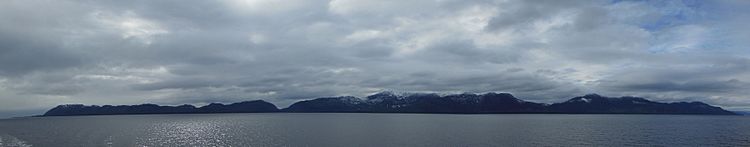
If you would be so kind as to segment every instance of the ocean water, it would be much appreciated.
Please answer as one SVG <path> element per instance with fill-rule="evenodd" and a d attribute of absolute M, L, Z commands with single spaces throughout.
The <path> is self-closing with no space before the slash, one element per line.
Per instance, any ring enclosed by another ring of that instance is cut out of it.
<path fill-rule="evenodd" d="M 54 147 L 67 146 L 431 146 L 627 146 L 750 146 L 750 117 L 744 116 L 657 115 L 574 115 L 552 114 L 496 114 L 483 115 L 423 114 L 365 114 L 343 113 L 259 113 L 255 114 L 193 114 L 171 115 L 133 115 L 46 117 L 5 119 L 0 120 L 0 146 L 50 146 Z"/>

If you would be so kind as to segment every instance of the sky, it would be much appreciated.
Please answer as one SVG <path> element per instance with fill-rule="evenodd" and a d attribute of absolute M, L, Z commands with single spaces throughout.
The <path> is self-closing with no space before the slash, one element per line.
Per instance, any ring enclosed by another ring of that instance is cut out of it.
<path fill-rule="evenodd" d="M 162 105 L 224 103 L 261 99 L 286 107 L 296 101 L 318 97 L 351 95 L 360 97 L 381 91 L 456 93 L 508 92 L 524 100 L 547 103 L 561 102 L 573 97 L 591 93 L 609 96 L 639 96 L 662 102 L 685 101 L 700 101 L 731 110 L 750 110 L 750 28 L 750 1 L 705 0 L 633 1 L 609 0 L 376 0 L 158 0 L 111 1 L 67 0 L 2 0 L 0 4 L 0 117 L 40 114 L 58 104 L 74 103 L 104 105 L 153 103 Z"/>

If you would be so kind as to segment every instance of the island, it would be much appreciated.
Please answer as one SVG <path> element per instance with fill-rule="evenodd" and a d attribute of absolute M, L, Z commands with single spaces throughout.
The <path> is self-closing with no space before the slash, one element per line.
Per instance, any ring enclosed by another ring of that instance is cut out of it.
<path fill-rule="evenodd" d="M 700 102 L 674 102 L 668 103 L 651 101 L 644 98 L 627 96 L 623 97 L 607 97 L 596 94 L 590 94 L 572 98 L 566 101 L 551 104 L 531 102 L 519 99 L 508 93 L 493 93 L 475 94 L 471 93 L 443 95 L 432 93 L 415 93 L 397 94 L 393 92 L 381 92 L 362 98 L 347 96 L 318 98 L 296 102 L 286 108 L 280 109 L 273 104 L 262 100 L 258 100 L 227 104 L 213 103 L 199 108 L 191 105 L 169 106 L 162 106 L 154 104 L 128 105 L 120 105 L 116 106 L 108 105 L 101 106 L 95 105 L 71 104 L 59 105 L 40 116 L 108 115 L 137 114 L 181 114 L 204 113 L 263 113 L 276 112 L 299 113 L 436 113 L 459 114 L 506 114 L 510 113 L 517 114 L 688 114 L 711 115 L 737 115 L 739 114 Z"/>

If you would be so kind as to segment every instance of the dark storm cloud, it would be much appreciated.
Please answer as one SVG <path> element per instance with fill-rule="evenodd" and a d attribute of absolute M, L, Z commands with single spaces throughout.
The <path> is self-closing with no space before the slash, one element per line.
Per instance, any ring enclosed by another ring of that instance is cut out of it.
<path fill-rule="evenodd" d="M 696 92 L 731 92 L 737 90 L 745 89 L 750 87 L 747 83 L 734 79 L 726 81 L 686 81 L 682 82 L 664 81 L 651 81 L 636 83 L 631 83 L 619 81 L 612 81 L 617 83 L 622 85 L 611 85 L 618 90 L 637 91 L 669 92 L 673 91 Z"/>
<path fill-rule="evenodd" d="M 694 99 L 745 110 L 750 104 L 745 90 L 750 80 L 746 33 L 741 33 L 748 20 L 742 7 L 748 3 L 727 1 L 684 3 L 680 1 L 662 2 L 634 1 L 558 1 L 554 0 L 508 1 L 464 1 L 456 0 L 376 1 L 324 0 L 276 1 L 254 0 L 197 1 L 18 1 L 0 1 L 0 111 L 45 108 L 62 103 L 114 104 L 155 103 L 174 104 L 189 103 L 230 102 L 254 99 L 265 99 L 283 106 L 301 99 L 324 96 L 352 95 L 361 96 L 383 90 L 426 92 L 511 92 L 523 98 L 543 102 L 552 102 L 587 93 L 646 96 L 661 100 Z"/>

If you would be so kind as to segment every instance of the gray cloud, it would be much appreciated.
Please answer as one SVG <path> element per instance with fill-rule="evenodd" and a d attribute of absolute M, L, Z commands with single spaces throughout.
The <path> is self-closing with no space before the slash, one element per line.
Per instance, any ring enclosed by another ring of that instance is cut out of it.
<path fill-rule="evenodd" d="M 254 1 L 227 0 L 223 1 L 12 1 L 0 1 L 0 112 L 20 112 L 37 111 L 62 103 L 117 104 L 156 103 L 167 104 L 229 102 L 256 99 L 265 99 L 284 106 L 301 99 L 323 96 L 351 95 L 360 96 L 383 90 L 427 92 L 511 92 L 523 98 L 541 102 L 556 102 L 573 96 L 590 93 L 618 96 L 626 95 L 645 96 L 664 101 L 696 100 L 740 110 L 750 109 L 750 102 L 747 98 L 750 78 L 750 53 L 746 48 L 749 33 L 742 33 L 750 13 L 744 9 L 749 3 L 734 1 L 665 2 L 653 1 L 496 1 L 490 0 L 468 1 L 451 0 L 443 1 L 422 0 L 412 1 L 352 1 L 348 0 Z"/>
<path fill-rule="evenodd" d="M 579 9 L 584 9 L 590 6 L 600 4 L 604 1 L 566 1 L 544 0 L 532 0 L 530 1 L 512 1 L 504 3 L 500 3 L 499 5 L 510 5 L 504 9 L 500 10 L 499 14 L 490 20 L 487 29 L 494 30 L 502 29 L 500 30 L 510 29 L 514 31 L 524 31 L 518 28 L 524 29 L 527 27 L 531 27 L 535 23 L 552 19 L 556 16 L 567 11 Z M 590 16 L 597 14 L 590 13 L 585 13 Z M 587 19 L 592 19 L 591 17 L 587 17 L 580 20 Z M 586 22 L 585 20 L 580 22 Z"/>
<path fill-rule="evenodd" d="M 750 87 L 747 83 L 734 79 L 726 81 L 687 81 L 683 82 L 661 81 L 634 82 L 633 83 L 621 82 L 617 82 L 613 81 L 612 84 L 620 84 L 618 85 L 612 85 L 612 88 L 619 90 L 645 91 L 664 92 L 676 91 L 693 92 L 731 92 L 737 90 L 743 90 Z"/>

